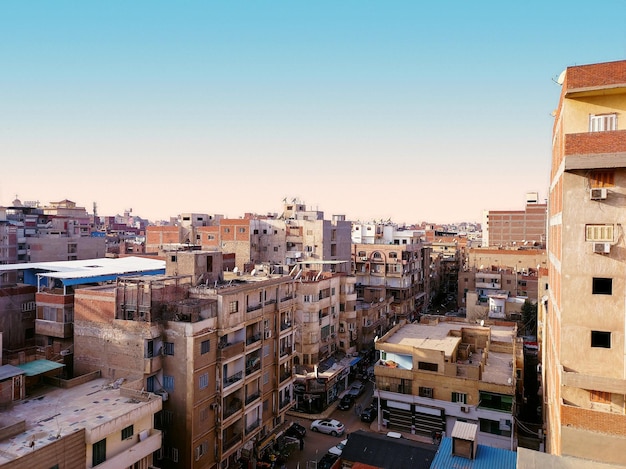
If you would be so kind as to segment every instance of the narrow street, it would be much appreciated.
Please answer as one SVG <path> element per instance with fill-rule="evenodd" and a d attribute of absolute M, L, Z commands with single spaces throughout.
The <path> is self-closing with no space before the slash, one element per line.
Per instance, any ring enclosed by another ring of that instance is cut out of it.
<path fill-rule="evenodd" d="M 335 437 L 328 435 L 314 432 L 310 430 L 310 425 L 313 419 L 305 417 L 306 413 L 301 417 L 295 417 L 290 414 L 289 419 L 303 425 L 307 430 L 304 448 L 302 451 L 295 449 L 290 456 L 286 465 L 286 469 L 313 469 L 316 467 L 315 463 L 333 446 L 339 443 L 346 438 L 349 433 L 359 430 L 370 430 L 370 423 L 362 422 L 356 412 L 357 403 L 363 409 L 369 406 L 373 397 L 373 383 L 366 381 L 366 386 L 364 394 L 359 397 L 355 403 L 349 410 L 343 411 L 337 409 L 337 402 L 332 405 L 333 410 L 329 417 L 338 420 L 346 426 L 346 433 L 340 437 Z"/>

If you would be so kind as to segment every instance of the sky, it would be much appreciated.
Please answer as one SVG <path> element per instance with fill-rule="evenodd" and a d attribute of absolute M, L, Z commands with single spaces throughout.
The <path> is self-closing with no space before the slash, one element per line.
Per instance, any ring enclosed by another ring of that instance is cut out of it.
<path fill-rule="evenodd" d="M 436 2 L 347 0 L 317 1 L 123 1 L 5 0 L 0 3 L 0 206 L 10 206 L 13 200 L 48 202 L 70 199 L 91 212 L 95 202 L 99 215 L 116 215 L 132 208 L 132 214 L 155 221 L 187 212 L 221 214 L 234 219 L 246 213 L 282 213 L 283 201 L 296 199 L 330 216 L 343 213 L 348 220 L 392 220 L 399 223 L 480 221 L 483 210 L 522 210 L 528 192 L 538 192 L 541 200 L 547 198 L 551 152 L 552 111 L 557 107 L 560 89 L 555 79 L 568 66 L 626 59 L 626 3 L 620 0 L 598 2 L 530 0 L 523 2 L 441 0 Z"/>

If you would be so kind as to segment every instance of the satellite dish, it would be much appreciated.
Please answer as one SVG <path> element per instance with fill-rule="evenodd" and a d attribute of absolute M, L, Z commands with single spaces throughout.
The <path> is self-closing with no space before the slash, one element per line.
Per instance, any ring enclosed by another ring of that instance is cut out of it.
<path fill-rule="evenodd" d="M 257 271 L 255 270 L 257 269 L 253 269 L 251 272 L 251 276 L 255 276 Z"/>
<path fill-rule="evenodd" d="M 233 270 L 234 273 L 237 273 L 239 271 L 238 267 L 234 267 Z"/>
<path fill-rule="evenodd" d="M 480 326 L 483 327 L 484 327 L 484 320 L 481 320 L 480 322 Z"/>
<path fill-rule="evenodd" d="M 564 81 L 566 73 L 566 70 L 563 70 L 557 79 L 557 84 L 562 85 Z"/>

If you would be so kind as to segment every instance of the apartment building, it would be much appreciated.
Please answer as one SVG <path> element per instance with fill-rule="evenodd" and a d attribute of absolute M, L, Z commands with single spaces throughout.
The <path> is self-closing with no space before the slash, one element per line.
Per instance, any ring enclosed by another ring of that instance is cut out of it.
<path fill-rule="evenodd" d="M 190 220 L 202 218 L 202 222 L 185 224 L 178 220 L 175 226 L 147 226 L 147 252 L 157 252 L 180 249 L 185 246 L 208 251 L 219 251 L 235 255 L 235 266 L 239 272 L 250 272 L 260 265 L 266 265 L 271 272 L 288 274 L 297 264 L 303 264 L 305 268 L 321 268 L 326 271 L 337 272 L 349 272 L 350 250 L 350 224 L 343 215 L 335 215 L 329 220 L 324 219 L 324 212 L 307 208 L 306 205 L 294 199 L 294 202 L 284 202 L 283 212 L 280 216 L 276 214 L 258 215 L 247 213 L 243 218 L 229 219 L 218 216 L 211 217 L 207 216 L 189 215 Z"/>
<path fill-rule="evenodd" d="M 449 436 L 457 420 L 478 425 L 478 441 L 483 445 L 514 450 L 517 446 L 515 431 L 516 393 L 521 390 L 523 379 L 523 347 L 517 336 L 516 327 L 485 321 L 482 325 L 449 321 L 437 316 L 425 316 L 419 324 L 399 324 L 374 343 L 379 357 L 374 368 L 376 383 L 375 395 L 379 403 L 378 429 L 398 430 L 431 437 L 435 433 L 445 432 Z"/>
<path fill-rule="evenodd" d="M 515 246 L 530 246 L 545 247 L 546 239 L 547 204 L 538 202 L 538 193 L 531 192 L 526 194 L 526 204 L 524 210 L 487 210 L 483 211 L 482 232 L 482 247 Z"/>
<path fill-rule="evenodd" d="M 293 400 L 293 358 L 295 302 L 295 288 L 291 277 L 234 275 L 230 278 L 223 279 L 222 254 L 218 252 L 185 251 L 168 253 L 165 275 L 119 278 L 116 284 L 82 289 L 75 292 L 74 348 L 76 372 L 82 374 L 98 370 L 111 379 L 122 377 L 131 382 L 133 387 L 161 395 L 164 409 L 156 418 L 156 427 L 164 431 L 163 448 L 156 456 L 157 466 L 164 468 L 184 467 L 196 468 L 225 467 L 242 459 L 256 457 L 259 444 L 279 429 Z"/>
<path fill-rule="evenodd" d="M 624 206 L 623 201 L 626 194 L 626 61 L 618 61 L 568 67 L 559 78 L 561 93 L 554 115 L 552 164 L 550 181 L 548 250 L 549 262 L 549 290 L 543 328 L 543 394 L 546 406 L 546 451 L 558 455 L 571 456 L 612 464 L 626 464 L 626 455 L 622 449 L 626 443 L 624 331 L 626 327 L 624 299 L 626 292 L 626 276 L 623 232 Z"/>
<path fill-rule="evenodd" d="M 162 400 L 159 396 L 125 387 L 118 382 L 91 376 L 82 379 L 59 382 L 60 387 L 48 386 L 29 390 L 29 399 L 14 402 L 12 406 L 3 408 L 0 424 L 0 466 L 7 469 L 58 468 L 75 468 L 96 467 L 100 469 L 136 468 L 149 469 L 153 463 L 153 454 L 161 448 L 162 432 L 154 427 L 154 417 L 161 411 Z"/>
<path fill-rule="evenodd" d="M 430 248 L 421 241 L 421 233 L 417 231 L 400 229 L 393 223 L 373 223 L 365 224 L 353 223 L 352 228 L 352 267 L 356 280 L 357 297 L 364 298 L 364 289 L 374 287 L 384 287 L 384 294 L 392 297 L 391 312 L 396 322 L 402 319 L 413 320 L 420 314 L 425 312 L 430 298 L 431 267 Z"/>
<path fill-rule="evenodd" d="M 36 202 L 22 202 L 16 198 L 11 207 L 0 207 L 0 221 L 5 221 L 16 228 L 16 235 L 17 249 L 4 250 L 4 255 L 8 263 L 29 262 L 39 262 L 86 259 L 102 257 L 106 254 L 105 238 L 99 237 L 92 237 L 91 219 L 84 207 L 79 207 L 74 202 L 67 200 L 56 202 L 43 206 Z"/>

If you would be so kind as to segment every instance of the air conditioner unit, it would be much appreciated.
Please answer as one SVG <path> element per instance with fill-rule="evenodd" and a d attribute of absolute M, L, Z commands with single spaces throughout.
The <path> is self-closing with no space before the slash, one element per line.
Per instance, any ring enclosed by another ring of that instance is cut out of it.
<path fill-rule="evenodd" d="M 265 339 L 267 339 L 271 338 L 271 330 L 266 330 L 264 335 Z"/>
<path fill-rule="evenodd" d="M 161 396 L 161 397 L 163 401 L 167 401 L 169 397 L 169 396 L 168 392 L 164 390 L 161 390 L 156 393 L 156 394 Z"/>
<path fill-rule="evenodd" d="M 590 189 L 590 199 L 593 200 L 603 200 L 607 198 L 607 189 L 605 188 L 594 188 Z"/>
<path fill-rule="evenodd" d="M 593 251 L 594 253 L 605 254 L 610 253 L 611 244 L 610 243 L 602 242 L 596 242 L 598 243 L 593 243 Z"/>
<path fill-rule="evenodd" d="M 66 356 L 70 354 L 72 352 L 68 349 L 64 349 L 66 350 L 61 350 L 60 353 L 61 356 Z"/>
<path fill-rule="evenodd" d="M 368 257 L 361 257 L 360 260 L 363 261 L 367 261 L 368 259 Z"/>
<path fill-rule="evenodd" d="M 469 410 L 469 406 L 461 406 L 460 409 L 462 412 L 467 413 L 468 413 L 470 409 Z"/>

